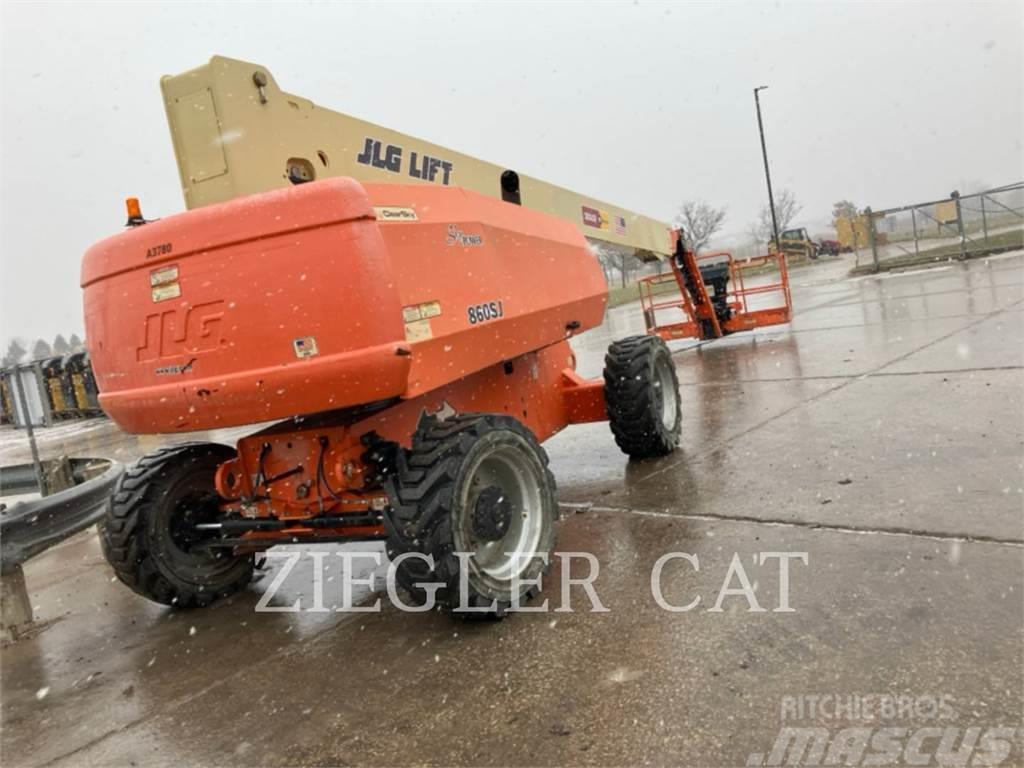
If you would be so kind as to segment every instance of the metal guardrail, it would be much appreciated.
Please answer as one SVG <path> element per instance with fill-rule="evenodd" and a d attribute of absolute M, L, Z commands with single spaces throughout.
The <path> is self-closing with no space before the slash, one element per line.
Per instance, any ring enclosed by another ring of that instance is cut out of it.
<path fill-rule="evenodd" d="M 16 503 L 0 512 L 0 571 L 6 572 L 61 541 L 99 521 L 102 517 L 124 468 L 119 462 L 102 459 L 69 459 L 71 472 L 76 484 L 65 490 L 38 499 Z M 35 470 L 31 464 L 0 468 L 0 491 L 5 495 L 34 492 L 39 489 Z"/>
<path fill-rule="evenodd" d="M 38 478 L 34 465 L 30 464 L 25 464 L 0 468 L 0 497 L 36 493 L 40 492 Z"/>

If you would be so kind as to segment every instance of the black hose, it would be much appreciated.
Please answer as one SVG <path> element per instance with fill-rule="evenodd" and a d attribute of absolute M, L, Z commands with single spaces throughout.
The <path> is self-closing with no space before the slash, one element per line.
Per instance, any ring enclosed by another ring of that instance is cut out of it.
<path fill-rule="evenodd" d="M 333 490 L 330 485 L 324 470 L 324 458 L 329 439 L 325 436 L 319 437 L 320 449 L 320 453 L 318 458 L 317 475 L 317 491 L 318 497 L 322 497 L 320 490 L 321 481 L 326 489 L 331 498 L 337 501 L 343 501 L 342 497 Z"/>

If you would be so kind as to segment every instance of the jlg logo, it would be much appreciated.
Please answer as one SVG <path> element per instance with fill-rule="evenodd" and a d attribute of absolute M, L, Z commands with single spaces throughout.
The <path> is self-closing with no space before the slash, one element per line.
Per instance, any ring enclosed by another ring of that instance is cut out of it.
<path fill-rule="evenodd" d="M 366 136 L 363 151 L 356 156 L 356 162 L 361 164 L 395 173 L 402 173 L 404 149 L 399 145 L 386 144 L 379 140 Z M 410 177 L 432 182 L 439 182 L 443 185 L 449 185 L 454 164 L 443 159 L 410 151 L 407 173 Z"/>
<path fill-rule="evenodd" d="M 223 341 L 220 330 L 224 314 L 223 301 L 217 301 L 146 316 L 142 343 L 137 349 L 137 362 L 143 362 L 195 354 L 215 350 Z"/>

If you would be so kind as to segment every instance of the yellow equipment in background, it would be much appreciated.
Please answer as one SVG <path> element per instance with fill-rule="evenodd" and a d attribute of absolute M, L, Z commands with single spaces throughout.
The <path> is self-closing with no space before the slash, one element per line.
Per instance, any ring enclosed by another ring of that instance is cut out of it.
<path fill-rule="evenodd" d="M 834 224 L 839 242 L 844 250 L 855 251 L 860 248 L 868 247 L 870 244 L 867 217 L 862 214 L 855 217 L 842 217 L 835 219 Z"/>
<path fill-rule="evenodd" d="M 57 419 L 65 419 L 77 416 L 77 408 L 74 397 L 74 392 L 71 386 L 69 377 L 65 375 L 64 358 L 57 356 L 42 361 L 41 368 L 43 378 L 50 404 L 52 416 Z"/>
<path fill-rule="evenodd" d="M 818 245 L 809 237 L 806 228 L 791 228 L 780 233 L 778 246 L 775 250 L 786 254 L 789 259 L 800 258 L 813 260 L 818 258 Z"/>
<path fill-rule="evenodd" d="M 70 376 L 71 385 L 75 406 L 79 414 L 83 416 L 101 415 L 102 411 L 98 401 L 98 391 L 87 352 L 81 352 L 70 355 L 65 361 L 65 373 Z"/>
<path fill-rule="evenodd" d="M 11 389 L 9 382 L 9 376 L 6 370 L 0 373 L 0 424 L 8 424 L 14 422 L 14 408 Z"/>

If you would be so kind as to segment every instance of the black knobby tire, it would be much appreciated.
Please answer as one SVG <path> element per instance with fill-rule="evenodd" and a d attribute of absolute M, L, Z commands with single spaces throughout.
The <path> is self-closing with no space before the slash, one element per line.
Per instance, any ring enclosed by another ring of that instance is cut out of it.
<path fill-rule="evenodd" d="M 654 336 L 635 336 L 611 343 L 605 358 L 604 379 L 604 394 L 611 430 L 620 449 L 632 458 L 642 459 L 667 455 L 678 446 L 681 429 L 681 411 L 678 380 L 671 354 L 664 341 Z"/>
<path fill-rule="evenodd" d="M 120 580 L 138 594 L 158 603 L 182 608 L 201 607 L 241 589 L 252 580 L 253 555 L 235 556 L 227 550 L 198 549 L 189 545 L 195 537 L 189 524 L 201 516 L 213 519 L 217 514 L 218 498 L 214 489 L 214 474 L 220 464 L 235 457 L 235 450 L 222 445 L 192 443 L 159 450 L 144 457 L 126 471 L 119 481 L 100 530 L 103 553 Z"/>
<path fill-rule="evenodd" d="M 399 452 L 395 470 L 384 480 L 391 504 L 384 521 L 388 530 L 387 550 L 390 559 L 412 552 L 433 557 L 433 569 L 421 557 L 406 559 L 395 570 L 396 582 L 421 603 L 429 594 L 420 584 L 439 585 L 432 596 L 436 606 L 467 618 L 502 617 L 513 602 L 526 602 L 537 590 L 529 585 L 514 585 L 509 574 L 515 570 L 522 581 L 531 581 L 548 570 L 548 560 L 555 544 L 557 513 L 554 478 L 549 470 L 547 456 L 531 432 L 514 418 L 496 415 L 463 414 L 442 421 L 426 416 L 414 435 L 411 450 Z M 507 573 L 497 565 L 501 555 L 485 551 L 486 541 L 475 540 L 481 499 L 492 497 L 503 505 L 508 498 L 505 539 L 491 542 L 498 551 L 503 545 L 520 552 L 522 569 L 510 565 Z M 468 561 L 468 573 L 463 574 L 456 551 L 475 553 Z M 501 469 L 503 461 L 518 468 L 506 474 Z M 522 519 L 522 529 L 512 529 Z"/>

